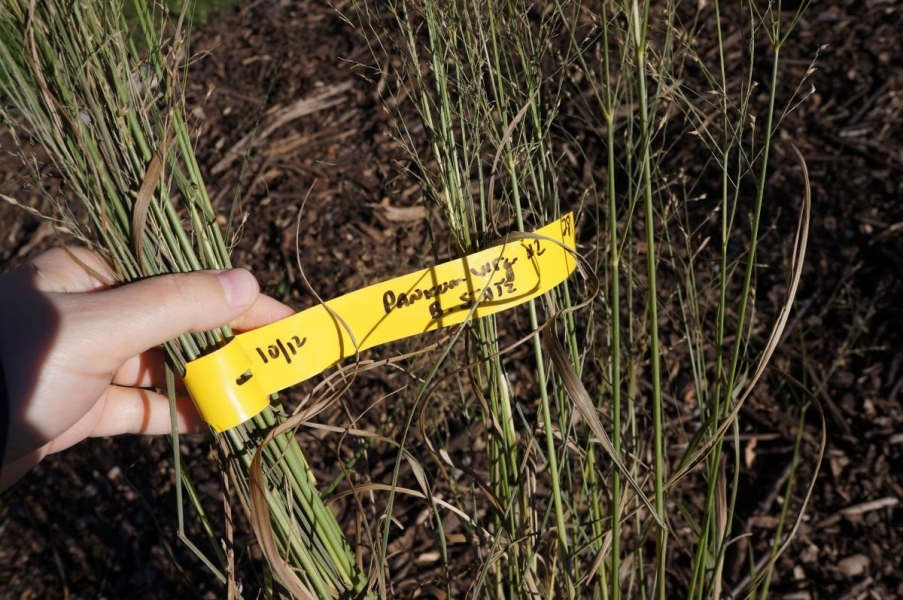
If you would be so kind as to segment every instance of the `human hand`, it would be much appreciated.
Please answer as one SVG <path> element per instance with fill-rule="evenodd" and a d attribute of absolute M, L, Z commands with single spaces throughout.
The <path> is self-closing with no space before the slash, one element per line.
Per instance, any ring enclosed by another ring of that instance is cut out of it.
<path fill-rule="evenodd" d="M 151 388 L 165 388 L 164 351 L 159 345 L 182 334 L 213 329 L 229 322 L 238 330 L 252 329 L 292 314 L 290 308 L 260 293 L 253 275 L 243 270 L 166 275 L 112 288 L 103 280 L 114 280 L 109 269 L 97 256 L 84 248 L 54 249 L 0 278 L 0 449 L 2 453 L 1 492 L 46 456 L 65 449 L 89 437 L 111 436 L 126 433 L 160 434 L 172 431 L 168 397 Z M 179 431 L 183 432 L 201 431 L 205 428 L 189 396 L 177 399 Z"/>

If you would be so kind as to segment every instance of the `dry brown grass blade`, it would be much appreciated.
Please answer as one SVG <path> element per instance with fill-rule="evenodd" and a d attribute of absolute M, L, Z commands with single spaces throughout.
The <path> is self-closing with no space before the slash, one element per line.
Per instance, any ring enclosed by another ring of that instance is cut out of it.
<path fill-rule="evenodd" d="M 318 93 L 310 97 L 300 99 L 271 116 L 268 121 L 255 136 L 253 133 L 247 135 L 237 142 L 211 170 L 212 175 L 216 175 L 226 170 L 233 162 L 239 158 L 252 142 L 256 138 L 256 143 L 260 143 L 280 128 L 295 120 L 321 110 L 332 107 L 345 102 L 346 98 L 342 95 L 353 86 L 353 82 L 349 81 L 341 84 L 326 87 Z"/>
<path fill-rule="evenodd" d="M 493 539 L 494 534 L 482 527 L 470 516 L 465 512 L 448 502 L 432 495 L 412 489 L 386 484 L 374 483 L 356 484 L 353 489 L 339 492 L 334 496 L 333 500 L 337 500 L 351 495 L 374 491 L 393 492 L 399 494 L 411 496 L 420 499 L 427 500 L 440 506 L 448 510 L 470 525 L 484 540 L 488 540 Z M 419 481 L 422 486 L 424 482 Z"/>
<path fill-rule="evenodd" d="M 497 238 L 502 237 L 495 222 L 494 197 L 495 180 L 497 175 L 501 155 L 506 145 L 510 140 L 517 125 L 522 120 L 532 104 L 535 98 L 535 92 L 522 107 L 512 120 L 506 129 L 500 141 L 491 165 L 490 175 L 487 187 L 487 210 L 489 223 L 492 231 Z"/>
<path fill-rule="evenodd" d="M 147 222 L 148 211 L 163 172 L 166 156 L 172 137 L 172 127 L 167 126 L 163 142 L 159 146 L 148 166 L 142 183 L 137 192 L 133 209 L 132 224 L 132 229 L 135 258 L 144 275 L 148 275 L 142 255 L 144 232 Z"/>
<path fill-rule="evenodd" d="M 132 238 L 136 261 L 144 276 L 148 275 L 142 255 L 143 239 L 147 221 L 148 210 L 164 168 L 167 154 L 173 137 L 173 130 L 171 118 L 166 120 L 164 137 L 147 167 L 143 181 L 137 192 L 133 209 L 132 226 Z M 191 3 L 186 2 L 183 6 L 176 26 L 172 49 L 167 57 L 168 71 L 174 74 L 180 61 L 184 44 L 184 22 Z M 166 190 L 162 189 L 161 193 L 166 197 Z M 172 78 L 178 81 L 178 76 Z"/>
<path fill-rule="evenodd" d="M 548 324 L 542 332 L 543 345 L 549 354 L 555 369 L 561 379 L 563 386 L 578 412 L 584 419 L 600 445 L 612 461 L 643 504 L 649 511 L 652 517 L 661 528 L 668 528 L 658 513 L 649 498 L 643 492 L 639 484 L 633 477 L 621 458 L 615 450 L 610 438 L 603 427 L 589 393 L 571 365 L 563 348 Z"/>
<path fill-rule="evenodd" d="M 94 279 L 103 283 L 108 286 L 114 286 L 117 282 L 111 279 L 104 274 L 99 272 L 95 269 L 81 260 L 81 258 L 74 253 L 69 246 L 65 245 L 58 235 L 58 240 L 62 249 L 66 252 L 70 259 L 80 267 Z M 109 265 L 111 272 L 116 273 L 117 269 L 116 265 Z"/>
<path fill-rule="evenodd" d="M 804 180 L 804 196 L 793 248 L 790 279 L 779 314 L 754 372 L 742 394 L 738 398 L 733 408 L 711 437 L 697 449 L 693 457 L 680 468 L 675 473 L 665 484 L 665 490 L 669 489 L 696 467 L 710 452 L 719 439 L 723 437 L 736 418 L 743 405 L 763 375 L 781 339 L 790 316 L 801 278 L 808 242 L 809 225 L 811 217 L 811 189 L 806 162 L 798 148 L 791 143 L 791 147 L 796 154 L 800 163 Z"/>
<path fill-rule="evenodd" d="M 273 528 L 267 496 L 267 488 L 262 464 L 263 454 L 262 450 L 264 446 L 284 431 L 286 427 L 277 427 L 270 432 L 255 454 L 251 466 L 249 476 L 249 496 L 250 504 L 249 517 L 262 551 L 270 567 L 279 581 L 294 598 L 301 600 L 316 600 L 316 597 L 305 585 L 291 567 L 277 545 Z M 333 591 L 333 597 L 338 596 Z"/>
<path fill-rule="evenodd" d="M 0 194 L 0 198 L 18 209 L 23 210 L 39 218 L 56 222 L 60 221 L 43 213 L 37 209 L 20 202 L 12 197 L 4 194 Z"/>
<path fill-rule="evenodd" d="M 769 574 L 778 560 L 793 541 L 802 523 L 809 502 L 814 492 L 819 472 L 822 465 L 827 443 L 827 426 L 824 410 L 818 397 L 788 373 L 772 368 L 801 392 L 817 410 L 821 422 L 819 448 L 817 459 L 809 485 L 803 499 L 802 504 L 792 527 L 785 535 L 782 543 L 773 553 L 771 557 L 748 586 L 747 598 L 752 598 L 758 587 Z M 797 290 L 808 239 L 808 227 L 811 210 L 811 191 L 807 166 L 803 155 L 795 145 L 790 145 L 798 158 L 804 179 L 805 191 L 803 208 L 799 223 L 794 248 L 793 277 L 786 296 L 787 300 L 779 320 L 782 329 L 786 324 L 793 298 Z M 770 339 L 780 339 L 781 332 L 777 326 Z M 743 397 L 745 399 L 749 394 L 750 387 Z"/>

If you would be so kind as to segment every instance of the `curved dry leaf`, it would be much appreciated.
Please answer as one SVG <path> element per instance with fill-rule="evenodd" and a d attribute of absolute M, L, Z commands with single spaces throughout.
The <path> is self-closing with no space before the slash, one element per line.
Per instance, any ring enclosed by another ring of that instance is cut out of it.
<path fill-rule="evenodd" d="M 132 218 L 132 230 L 135 258 L 144 275 L 147 275 L 142 257 L 143 237 L 150 205 L 162 174 L 166 154 L 171 141 L 171 129 L 168 124 L 163 141 L 150 161 L 141 185 L 136 195 Z"/>
<path fill-rule="evenodd" d="M 615 465 L 626 481 L 649 511 L 653 518 L 660 527 L 667 528 L 663 518 L 658 514 L 649 498 L 643 492 L 639 484 L 633 477 L 614 447 L 597 414 L 596 409 L 587 390 L 571 365 L 559 341 L 548 326 L 542 333 L 543 345 L 549 353 L 553 365 L 561 380 L 565 390 L 579 413 L 584 419 L 600 445 Z"/>

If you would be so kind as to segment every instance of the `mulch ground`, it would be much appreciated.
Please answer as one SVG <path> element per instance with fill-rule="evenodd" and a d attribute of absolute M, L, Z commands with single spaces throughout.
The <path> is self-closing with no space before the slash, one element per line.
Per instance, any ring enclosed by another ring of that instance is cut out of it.
<path fill-rule="evenodd" d="M 809 165 L 814 205 L 808 263 L 791 328 L 776 360 L 814 391 L 827 413 L 828 449 L 805 520 L 775 575 L 776 598 L 890 598 L 903 596 L 903 409 L 903 17 L 903 11 L 894 0 L 831 1 L 814 4 L 783 51 L 790 81 L 804 78 L 818 52 L 817 70 L 807 78 L 816 87 L 809 99 L 784 117 L 783 138 L 799 146 Z M 213 194 L 221 206 L 229 205 L 240 185 L 238 213 L 250 215 L 236 231 L 235 264 L 252 269 L 267 292 L 300 309 L 315 302 L 300 281 L 299 260 L 314 289 L 326 299 L 427 265 L 434 232 L 427 231 L 418 188 L 401 174 L 406 155 L 391 138 L 389 118 L 364 67 L 373 61 L 365 43 L 326 1 L 254 2 L 225 12 L 194 35 L 188 100 L 198 127 L 198 154 Z M 177 538 L 171 449 L 164 439 L 129 438 L 92 440 L 46 461 L 0 499 L 0 598 L 141 598 L 222 597 L 223 588 Z M 796 426 L 767 387 L 753 397 L 741 416 L 759 436 L 744 470 L 741 514 L 754 538 L 773 534 L 777 492 L 783 489 Z M 51 229 L 25 212 L 0 203 L 0 266 L 9 269 L 55 243 Z M 215 523 L 221 522 L 218 477 L 205 440 L 187 440 L 183 452 Z M 795 210 L 800 194 L 797 178 L 783 177 L 781 165 L 796 166 L 791 153 L 778 151 L 769 201 L 772 210 Z M 402 374 L 363 375 L 346 409 L 351 415 L 398 387 Z M 39 206 L 14 158 L 0 157 L 0 192 Z M 240 558 L 247 590 L 255 589 L 257 551 L 252 543 Z M 748 557 L 741 551 L 729 564 L 726 579 L 740 585 Z M 210 553 L 193 513 L 187 511 L 188 537 Z M 782 263 L 785 244 L 767 244 L 761 262 Z M 418 540 L 410 538 L 397 567 L 412 568 Z M 335 473 L 328 457 L 309 452 L 316 472 Z M 259 122 L 258 136 L 245 169 L 246 136 Z M 371 461 L 366 467 L 376 479 L 392 466 Z M 810 480 L 813 466 L 805 461 L 798 474 L 801 483 Z M 408 579 L 429 577 L 428 570 L 414 570 Z M 813 437 L 803 458 L 812 460 Z M 316 449 L 313 435 L 301 442 Z M 385 413 L 370 416 L 377 425 Z"/>

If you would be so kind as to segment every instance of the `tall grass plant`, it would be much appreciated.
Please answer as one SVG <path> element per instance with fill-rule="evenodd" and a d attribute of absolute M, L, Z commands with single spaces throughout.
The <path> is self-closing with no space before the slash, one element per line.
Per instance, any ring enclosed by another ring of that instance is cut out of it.
<path fill-rule="evenodd" d="M 620 1 L 532 3 L 400 0 L 385 5 L 356 1 L 354 15 L 380 66 L 373 76 L 387 82 L 386 104 L 397 116 L 396 138 L 410 154 L 409 172 L 421 185 L 425 203 L 441 212 L 458 254 L 469 252 L 511 232 L 526 231 L 569 210 L 579 210 L 580 249 L 586 261 L 586 284 L 564 284 L 543 304 L 528 307 L 529 347 L 532 386 L 518 393 L 510 382 L 520 365 L 505 357 L 513 348 L 503 343 L 498 318 L 482 319 L 467 330 L 474 367 L 459 402 L 483 428 L 488 471 L 460 501 L 489 536 L 476 542 L 481 564 L 468 590 L 473 597 L 721 598 L 724 593 L 724 562 L 743 525 L 735 520 L 741 453 L 739 410 L 762 377 L 793 302 L 805 248 L 809 201 L 801 178 L 801 218 L 786 272 L 788 292 L 775 315 L 756 314 L 757 250 L 766 222 L 771 152 L 781 115 L 798 97 L 781 106 L 782 91 L 803 83 L 783 81 L 780 51 L 807 5 L 786 12 L 778 3 L 697 3 Z M 767 582 L 754 568 L 742 593 L 765 593 Z M 684 580 L 673 571 L 678 555 L 688 559 L 690 576 Z M 676 400 L 678 372 L 692 383 Z M 788 483 L 784 501 L 801 491 Z"/>

